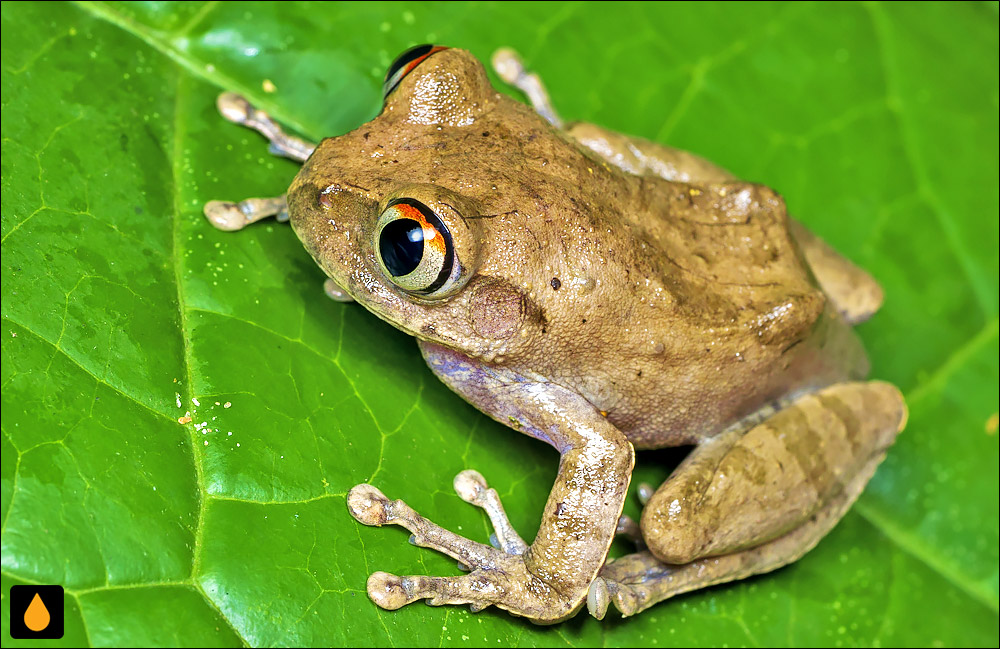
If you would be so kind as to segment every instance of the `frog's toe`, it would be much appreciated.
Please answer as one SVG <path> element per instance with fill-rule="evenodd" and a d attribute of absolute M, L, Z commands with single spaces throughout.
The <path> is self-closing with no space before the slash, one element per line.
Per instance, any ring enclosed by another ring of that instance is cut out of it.
<path fill-rule="evenodd" d="M 610 594 L 605 580 L 598 576 L 591 584 L 588 591 L 587 604 L 588 611 L 591 616 L 599 620 L 604 618 L 608 607 L 610 603 Z"/>
<path fill-rule="evenodd" d="M 645 549 L 645 544 L 639 523 L 632 518 L 626 515 L 621 515 L 616 528 L 616 535 L 625 537 L 632 541 L 640 549 Z"/>
<path fill-rule="evenodd" d="M 243 125 L 248 120 L 255 109 L 246 98 L 239 94 L 234 92 L 224 92 L 219 95 L 216 103 L 220 114 L 227 120 L 234 123 Z"/>
<path fill-rule="evenodd" d="M 387 610 L 396 610 L 418 599 L 413 593 L 412 583 L 407 579 L 388 573 L 379 571 L 371 574 L 367 582 L 367 592 L 371 600 L 380 607 Z"/>
<path fill-rule="evenodd" d="M 483 476 L 477 471 L 471 470 L 465 470 L 456 475 L 453 481 L 453 487 L 460 498 L 469 503 L 476 504 L 481 494 L 488 486 Z"/>
<path fill-rule="evenodd" d="M 434 549 L 456 559 L 464 565 L 473 568 L 494 568 L 508 555 L 501 551 L 480 543 L 470 540 L 444 529 L 418 514 L 402 500 L 390 500 L 382 492 L 372 485 L 360 484 L 351 489 L 347 496 L 347 506 L 351 515 L 362 524 L 372 526 L 395 525 L 403 527 L 411 532 L 410 543 L 418 546 Z"/>
<path fill-rule="evenodd" d="M 373 573 L 367 583 L 367 591 L 371 600 L 385 610 L 395 610 L 422 598 L 431 606 L 452 605 L 470 605 L 472 612 L 477 612 L 493 604 L 499 603 L 503 598 L 503 589 L 487 576 L 478 572 L 473 574 L 454 577 L 398 576 L 383 572 Z"/>
<path fill-rule="evenodd" d="M 238 207 L 235 202 L 214 200 L 206 203 L 203 209 L 204 216 L 217 228 L 224 231 L 235 231 L 241 229 L 247 222 L 246 216 Z"/>
<path fill-rule="evenodd" d="M 606 577 L 597 577 L 591 584 L 588 592 L 587 607 L 589 614 L 600 621 L 605 617 L 610 604 L 614 604 L 615 608 L 621 613 L 622 617 L 628 617 L 640 611 L 640 595 L 628 584 L 619 582 Z"/>
<path fill-rule="evenodd" d="M 647 504 L 654 494 L 655 490 L 649 483 L 643 482 L 637 486 L 637 495 L 640 502 L 644 507 Z"/>
<path fill-rule="evenodd" d="M 326 295 L 331 299 L 338 302 L 354 302 L 353 298 L 331 278 L 327 278 L 324 283 L 323 288 Z"/>
<path fill-rule="evenodd" d="M 491 62 L 495 71 L 504 82 L 517 88 L 524 93 L 536 111 L 545 119 L 554 126 L 559 129 L 563 128 L 563 122 L 555 111 L 544 85 L 537 75 L 526 70 L 520 57 L 516 51 L 510 48 L 502 48 L 495 51 L 491 58 Z"/>
<path fill-rule="evenodd" d="M 518 53 L 511 48 L 500 48 L 495 51 L 490 59 L 494 70 L 503 81 L 508 84 L 513 85 L 526 73 L 523 63 Z"/>
<path fill-rule="evenodd" d="M 616 607 L 623 617 L 628 617 L 640 611 L 640 595 L 630 585 L 610 580 L 606 580 L 610 600 Z"/>
<path fill-rule="evenodd" d="M 466 470 L 459 473 L 452 482 L 457 494 L 465 501 L 483 509 L 488 515 L 495 530 L 494 534 L 490 535 L 490 541 L 492 545 L 508 554 L 519 555 L 523 554 L 528 546 L 518 534 L 508 519 L 497 492 L 489 487 L 482 475 L 474 470 Z"/>
<path fill-rule="evenodd" d="M 390 522 L 390 514 L 391 504 L 381 491 L 371 485 L 365 484 L 360 484 L 351 489 L 347 497 L 347 505 L 350 513 L 357 521 L 370 526 L 380 526 Z"/>
<path fill-rule="evenodd" d="M 303 163 L 310 155 L 317 145 L 286 133 L 267 113 L 255 107 L 242 95 L 232 92 L 223 92 L 217 99 L 217 107 L 220 113 L 226 120 L 255 130 L 267 137 L 270 142 L 269 151 L 274 154 L 285 156 Z"/>

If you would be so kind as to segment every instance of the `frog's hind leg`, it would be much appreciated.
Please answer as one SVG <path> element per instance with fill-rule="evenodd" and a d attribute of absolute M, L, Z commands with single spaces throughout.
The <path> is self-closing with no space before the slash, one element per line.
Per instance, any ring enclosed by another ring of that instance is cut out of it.
<path fill-rule="evenodd" d="M 802 398 L 748 430 L 730 432 L 700 445 L 655 493 L 642 513 L 642 528 L 649 550 L 608 562 L 592 585 L 588 599 L 589 612 L 600 618 L 612 602 L 626 617 L 677 594 L 773 570 L 796 560 L 810 550 L 836 524 L 859 495 L 906 421 L 906 406 L 896 387 L 880 382 L 838 384 Z"/>
<path fill-rule="evenodd" d="M 774 570 L 797 560 L 814 547 L 834 526 L 846 512 L 869 479 L 870 475 L 858 475 L 836 498 L 804 524 L 780 537 L 757 547 L 723 556 L 704 558 L 681 565 L 663 563 L 649 551 L 641 551 L 615 560 L 607 564 L 591 587 L 588 597 L 588 610 L 595 617 L 603 619 L 609 603 L 613 603 L 623 617 L 631 616 L 668 598 L 688 592 Z"/>
<path fill-rule="evenodd" d="M 561 130 L 564 126 L 564 122 L 555 111 L 548 94 L 538 74 L 527 72 L 520 57 L 517 52 L 509 48 L 501 48 L 492 54 L 491 61 L 494 69 L 503 81 L 515 87 L 525 94 L 535 111 L 555 127 Z"/>
<path fill-rule="evenodd" d="M 820 238 L 793 219 L 789 219 L 790 230 L 801 249 L 812 271 L 823 290 L 830 298 L 835 308 L 848 323 L 857 324 L 866 320 L 876 313 L 883 302 L 883 290 L 872 276 L 840 254 Z"/>

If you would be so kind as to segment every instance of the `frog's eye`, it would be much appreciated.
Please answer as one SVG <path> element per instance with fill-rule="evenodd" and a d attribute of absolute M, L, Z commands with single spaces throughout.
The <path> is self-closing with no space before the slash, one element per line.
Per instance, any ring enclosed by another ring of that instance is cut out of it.
<path fill-rule="evenodd" d="M 424 44 L 415 46 L 403 52 L 391 65 L 387 71 L 383 85 L 383 99 L 384 101 L 406 75 L 410 72 L 426 58 L 437 52 L 448 49 L 447 47 Z"/>
<path fill-rule="evenodd" d="M 454 246 L 450 232 L 438 216 L 423 203 L 409 198 L 393 200 L 380 216 L 375 235 L 375 250 L 383 271 L 392 282 L 407 292 L 430 295 L 445 287 L 452 275 L 455 265 Z"/>

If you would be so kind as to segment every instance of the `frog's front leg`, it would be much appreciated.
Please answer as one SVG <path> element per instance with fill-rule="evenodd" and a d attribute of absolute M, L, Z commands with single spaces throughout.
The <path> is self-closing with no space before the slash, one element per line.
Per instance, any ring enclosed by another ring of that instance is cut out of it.
<path fill-rule="evenodd" d="M 610 601 L 627 616 L 677 594 L 773 570 L 796 560 L 813 547 L 843 516 L 865 486 L 906 420 L 906 406 L 898 390 L 890 384 L 876 381 L 837 384 L 801 398 L 749 429 L 729 431 L 700 445 L 650 499 L 642 514 L 642 532 L 650 551 L 636 553 L 607 564 L 592 588 L 587 606 L 595 617 L 602 617 Z"/>
<path fill-rule="evenodd" d="M 286 133 L 267 113 L 254 107 L 247 99 L 237 93 L 225 92 L 218 97 L 217 106 L 223 117 L 230 121 L 258 131 L 269 139 L 269 152 L 303 162 L 311 155 L 316 145 Z M 286 196 L 282 195 L 274 198 L 249 198 L 238 202 L 214 200 L 206 203 L 202 212 L 213 226 L 224 231 L 237 231 L 255 222 L 274 216 L 278 222 L 287 222 L 289 218 Z M 352 298 L 329 277 L 324 284 L 324 293 L 334 301 L 351 302 Z"/>
<path fill-rule="evenodd" d="M 515 534 L 501 511 L 482 490 L 486 486 L 458 480 L 455 487 L 466 500 L 478 499 L 493 520 L 501 551 L 447 532 L 418 515 L 401 501 L 390 501 L 368 485 L 358 485 L 348 497 L 351 514 L 367 525 L 398 524 L 412 530 L 415 542 L 444 552 L 473 569 L 469 574 L 455 577 L 398 577 L 376 572 L 368 582 L 368 594 L 378 605 L 392 609 L 422 598 L 433 604 L 469 604 L 476 610 L 493 605 L 541 623 L 557 622 L 574 614 L 585 602 L 589 587 L 603 565 L 617 529 L 633 466 L 634 452 L 626 437 L 580 396 L 556 385 L 526 379 L 513 373 L 483 365 L 460 354 L 437 345 L 421 342 L 421 348 L 430 366 L 446 384 L 493 418 L 553 445 L 562 453 L 557 477 L 545 507 L 540 527 L 534 542 L 528 547 Z"/>
<path fill-rule="evenodd" d="M 284 156 L 303 163 L 315 148 L 314 144 L 288 134 L 266 113 L 256 108 L 244 96 L 226 91 L 217 98 L 217 106 L 221 115 L 229 121 L 257 130 L 270 141 L 269 150 L 274 154 Z M 265 218 L 273 216 L 281 223 L 289 220 L 285 195 L 274 198 L 252 198 L 237 202 L 213 200 L 206 203 L 203 211 L 207 219 L 217 228 L 226 231 L 234 231 Z"/>

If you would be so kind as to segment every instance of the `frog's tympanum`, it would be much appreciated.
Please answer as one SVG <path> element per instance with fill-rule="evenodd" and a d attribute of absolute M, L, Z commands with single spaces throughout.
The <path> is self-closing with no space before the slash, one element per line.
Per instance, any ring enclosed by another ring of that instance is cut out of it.
<path fill-rule="evenodd" d="M 273 151 L 304 162 L 285 197 L 206 205 L 206 215 L 218 227 L 233 230 L 269 215 L 286 218 L 327 277 L 327 293 L 336 299 L 353 300 L 416 339 L 431 370 L 455 392 L 497 421 L 554 446 L 562 456 L 537 534 L 530 546 L 513 530 L 495 493 L 475 470 L 462 471 L 453 482 L 461 498 L 486 510 L 496 531 L 491 546 L 464 538 L 425 520 L 401 500 L 389 500 L 374 485 L 357 485 L 346 498 L 350 515 L 366 525 L 398 524 L 412 532 L 411 542 L 449 554 L 470 570 L 459 576 L 398 576 L 376 571 L 367 582 L 368 596 L 382 608 L 395 609 L 419 599 L 480 609 L 492 605 L 545 624 L 564 620 L 585 605 L 599 619 L 611 604 L 627 616 L 677 594 L 775 569 L 796 560 L 817 544 L 856 499 L 907 419 L 901 392 L 888 383 L 864 380 L 869 363 L 851 326 L 874 314 L 882 300 L 875 281 L 789 217 L 782 198 L 768 187 L 743 181 L 693 154 L 582 123 L 562 125 L 536 76 L 525 72 L 514 52 L 501 49 L 492 60 L 499 75 L 528 94 L 534 110 L 494 90 L 480 61 L 464 50 L 420 45 L 404 53 L 386 73 L 383 110 L 372 122 L 316 146 L 285 134 L 268 116 L 234 94 L 219 97 L 224 116 L 268 135 Z M 640 485 L 641 521 L 621 516 L 637 450 L 693 444 L 692 453 L 657 490 Z M 609 548 L 616 533 L 635 538 L 639 551 L 608 562 Z"/>

